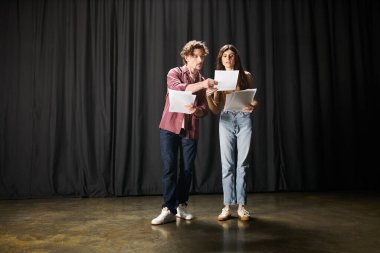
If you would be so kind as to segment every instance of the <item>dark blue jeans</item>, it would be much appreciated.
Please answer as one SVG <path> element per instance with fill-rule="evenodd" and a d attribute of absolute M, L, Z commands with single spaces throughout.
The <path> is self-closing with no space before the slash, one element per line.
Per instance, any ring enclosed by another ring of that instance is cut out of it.
<path fill-rule="evenodd" d="M 161 129 L 160 130 L 160 138 L 161 156 L 163 164 L 163 176 L 162 180 L 163 184 L 163 194 L 164 202 L 163 207 L 167 207 L 172 213 L 176 214 L 176 207 L 180 204 L 186 203 L 189 198 L 189 194 L 197 148 L 197 141 L 193 139 L 186 139 L 184 133 L 177 134 Z M 179 166 L 179 176 L 177 169 Z"/>

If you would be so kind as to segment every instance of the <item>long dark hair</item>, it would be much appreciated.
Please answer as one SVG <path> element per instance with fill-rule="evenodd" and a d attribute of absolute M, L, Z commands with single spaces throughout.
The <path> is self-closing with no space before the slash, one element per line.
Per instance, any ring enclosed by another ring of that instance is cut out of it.
<path fill-rule="evenodd" d="M 233 51 L 235 55 L 235 61 L 234 70 L 239 70 L 239 75 L 237 84 L 241 90 L 247 89 L 249 85 L 248 82 L 244 69 L 242 66 L 239 54 L 239 52 L 235 46 L 231 44 L 227 44 L 227 45 L 222 46 L 220 50 L 219 51 L 216 62 L 216 69 L 219 70 L 225 70 L 225 68 L 222 63 L 222 59 L 223 53 L 229 50 Z"/>

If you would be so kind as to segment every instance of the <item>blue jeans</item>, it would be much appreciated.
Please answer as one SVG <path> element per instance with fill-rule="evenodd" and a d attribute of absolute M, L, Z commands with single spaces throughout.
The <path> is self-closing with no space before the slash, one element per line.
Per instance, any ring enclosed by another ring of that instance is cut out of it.
<path fill-rule="evenodd" d="M 222 181 L 224 197 L 224 204 L 227 205 L 246 204 L 246 173 L 249 166 L 249 159 L 250 147 L 252 132 L 252 121 L 250 113 L 239 112 L 223 111 L 220 116 L 219 125 L 220 148 L 221 152 L 222 176 Z"/>
<path fill-rule="evenodd" d="M 177 134 L 161 129 L 160 130 L 160 138 L 161 156 L 163 164 L 163 177 L 162 181 L 163 185 L 163 193 L 164 203 L 162 207 L 167 207 L 172 213 L 176 214 L 176 209 L 178 204 L 182 204 L 187 202 L 189 198 L 189 194 L 197 148 L 197 140 L 191 139 L 186 139 L 184 133 Z M 178 161 L 178 153 L 179 155 L 179 175 L 177 175 Z"/>

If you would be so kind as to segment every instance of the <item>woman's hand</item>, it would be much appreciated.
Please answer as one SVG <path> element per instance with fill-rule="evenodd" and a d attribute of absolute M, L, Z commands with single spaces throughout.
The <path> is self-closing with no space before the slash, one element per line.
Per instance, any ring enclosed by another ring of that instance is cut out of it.
<path fill-rule="evenodd" d="M 214 87 L 210 88 L 207 88 L 206 91 L 206 95 L 207 97 L 212 95 L 213 93 L 217 91 L 217 87 L 215 84 Z"/>
<path fill-rule="evenodd" d="M 248 106 L 243 107 L 242 111 L 244 112 L 251 113 L 253 112 L 254 108 L 252 105 L 248 105 Z"/>
<path fill-rule="evenodd" d="M 252 113 L 255 109 L 256 108 L 258 103 L 257 102 L 256 100 L 253 100 L 250 105 L 243 107 L 242 111 L 245 112 Z"/>

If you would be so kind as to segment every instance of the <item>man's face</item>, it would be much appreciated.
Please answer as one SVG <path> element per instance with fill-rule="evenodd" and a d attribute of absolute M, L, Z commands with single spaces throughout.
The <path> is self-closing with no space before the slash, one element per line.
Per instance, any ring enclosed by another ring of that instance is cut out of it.
<path fill-rule="evenodd" d="M 185 56 L 185 59 L 187 63 L 188 68 L 192 71 L 195 70 L 199 71 L 202 69 L 205 57 L 204 54 L 204 50 L 202 49 L 195 49 L 192 55 Z"/>

